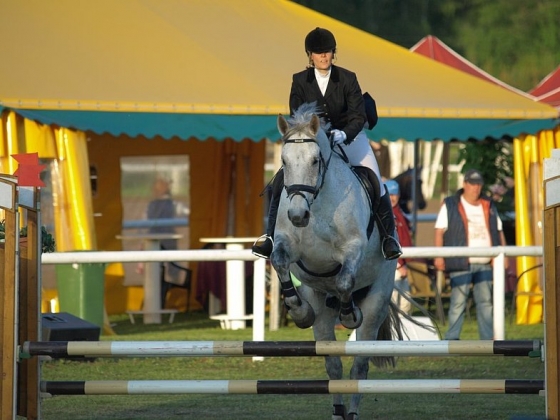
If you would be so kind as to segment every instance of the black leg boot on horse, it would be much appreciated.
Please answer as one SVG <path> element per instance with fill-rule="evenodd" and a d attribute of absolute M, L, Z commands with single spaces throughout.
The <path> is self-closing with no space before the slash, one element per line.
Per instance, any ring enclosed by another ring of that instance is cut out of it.
<path fill-rule="evenodd" d="M 257 256 L 266 259 L 270 258 L 274 245 L 273 239 L 281 193 L 284 187 L 283 167 L 277 173 L 272 181 L 271 190 L 271 194 L 266 234 L 259 237 L 252 247 L 252 253 Z"/>
<path fill-rule="evenodd" d="M 398 240 L 395 236 L 395 220 L 389 195 L 383 183 L 379 187 L 385 189 L 385 194 L 379 197 L 379 202 L 375 217 L 377 223 L 381 238 L 382 249 L 383 255 L 386 260 L 391 260 L 399 258 L 402 254 L 402 249 Z M 376 190 L 375 186 L 379 184 L 379 180 L 374 171 L 367 167 L 360 166 L 353 168 L 363 175 L 366 175 L 369 181 Z M 374 201 L 374 197 L 372 197 L 372 204 Z"/>

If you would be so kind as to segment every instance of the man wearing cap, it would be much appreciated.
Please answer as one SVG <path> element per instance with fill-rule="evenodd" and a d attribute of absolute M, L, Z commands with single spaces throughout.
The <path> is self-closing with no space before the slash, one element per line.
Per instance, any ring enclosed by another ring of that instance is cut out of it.
<path fill-rule="evenodd" d="M 401 246 L 408 247 L 412 246 L 411 230 L 409 221 L 404 214 L 399 206 L 400 190 L 399 184 L 395 180 L 391 179 L 384 182 L 389 195 L 395 220 L 395 224 L 398 238 Z M 408 279 L 408 275 L 406 261 L 404 258 L 398 258 L 397 263 L 397 268 L 395 272 L 395 289 L 392 296 L 393 302 L 402 310 L 406 313 L 410 313 L 412 307 L 411 302 L 401 295 L 410 296 L 410 285 Z"/>
<path fill-rule="evenodd" d="M 496 208 L 491 200 L 481 195 L 484 182 L 483 176 L 478 170 L 470 169 L 465 172 L 462 188 L 456 194 L 445 199 L 439 212 L 435 225 L 435 246 L 485 247 L 505 245 L 505 239 L 502 229 L 502 224 Z M 451 285 L 451 295 L 449 311 L 449 328 L 445 336 L 445 340 L 459 340 L 464 319 L 467 302 L 472 284 L 480 339 L 485 340 L 493 340 L 492 269 L 492 259 L 488 257 L 452 257 L 448 258 L 438 257 L 434 259 L 434 266 L 439 270 L 445 271 L 449 274 Z"/>

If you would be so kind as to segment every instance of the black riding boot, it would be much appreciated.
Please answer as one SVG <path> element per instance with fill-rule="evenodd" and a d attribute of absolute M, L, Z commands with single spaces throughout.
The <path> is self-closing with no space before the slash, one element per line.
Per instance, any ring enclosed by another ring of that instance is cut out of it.
<path fill-rule="evenodd" d="M 380 200 L 376 215 L 378 226 L 381 236 L 383 254 L 386 260 L 392 260 L 398 258 L 402 255 L 402 249 L 398 241 L 395 236 L 395 221 L 389 194 L 386 190 L 384 195 L 380 197 Z"/>
<path fill-rule="evenodd" d="M 382 252 L 386 260 L 390 260 L 398 258 L 402 253 L 401 247 L 395 236 L 395 220 L 389 195 L 383 183 L 380 186 L 380 180 L 371 168 L 363 166 L 357 166 L 353 168 L 362 176 L 366 175 L 374 190 L 377 190 L 376 186 L 385 189 L 385 194 L 380 197 L 378 207 L 375 216 L 381 239 Z M 375 200 L 373 191 L 369 192 L 371 198 L 373 204 Z"/>
<path fill-rule="evenodd" d="M 283 168 L 281 168 L 275 176 L 272 183 L 271 194 L 266 234 L 259 237 L 252 247 L 252 253 L 257 256 L 265 259 L 269 258 L 272 252 L 274 243 L 273 244 L 273 239 L 275 228 L 281 193 L 284 187 L 283 172 Z"/>

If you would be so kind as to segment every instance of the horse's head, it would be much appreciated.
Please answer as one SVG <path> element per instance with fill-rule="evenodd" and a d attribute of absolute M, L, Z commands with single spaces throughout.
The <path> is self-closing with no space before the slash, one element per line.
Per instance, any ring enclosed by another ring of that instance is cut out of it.
<path fill-rule="evenodd" d="M 409 201 L 412 200 L 413 191 L 413 180 L 414 172 L 413 168 L 408 168 L 407 170 L 394 178 L 399 185 L 400 192 L 399 205 L 405 213 L 410 214 Z M 420 175 L 422 171 L 422 167 L 418 167 L 416 170 L 417 173 L 415 186 L 416 198 L 416 204 L 418 209 L 423 210 L 427 204 L 423 195 L 422 188 L 422 180 Z"/>
<path fill-rule="evenodd" d="M 287 120 L 280 114 L 277 123 L 279 131 L 282 135 L 283 146 L 282 151 L 282 163 L 284 170 L 284 182 L 290 203 L 288 213 L 288 218 L 295 227 L 306 227 L 309 222 L 311 205 L 322 187 L 323 180 L 326 169 L 326 165 L 322 150 L 327 150 L 328 144 L 327 136 L 322 128 L 320 119 L 317 115 L 315 104 L 304 104 L 295 112 L 293 117 Z"/>

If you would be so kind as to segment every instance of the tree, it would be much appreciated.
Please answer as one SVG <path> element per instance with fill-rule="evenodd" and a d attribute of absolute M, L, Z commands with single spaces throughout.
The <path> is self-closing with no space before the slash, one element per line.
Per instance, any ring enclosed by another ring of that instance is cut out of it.
<path fill-rule="evenodd" d="M 490 1 L 476 0 L 476 7 L 470 10 L 467 19 L 457 22 L 457 43 L 467 58 L 501 80 L 523 90 L 529 90 L 560 63 L 560 28 L 558 21 L 560 14 L 560 3 L 556 0 L 541 0 L 528 2 L 524 0 L 496 0 Z"/>
<path fill-rule="evenodd" d="M 560 63 L 560 26 L 557 21 L 560 14 L 560 2 L 556 0 L 495 0 L 491 1 L 481 0 L 345 0 L 343 8 L 341 0 L 294 0 L 295 2 L 381 37 L 404 47 L 409 48 L 426 35 L 435 35 L 476 65 L 505 82 L 524 90 L 529 90 Z"/>
<path fill-rule="evenodd" d="M 295 2 L 327 15 L 402 46 L 408 49 L 424 36 L 431 33 L 440 36 L 448 34 L 451 30 L 450 20 L 446 14 L 453 14 L 457 11 L 457 7 L 447 7 L 443 13 L 439 5 L 440 1 L 414 0 L 346 0 L 341 8 L 341 0 L 293 0 Z M 455 1 L 451 3 L 461 3 Z"/>
<path fill-rule="evenodd" d="M 466 142 L 459 152 L 457 164 L 464 161 L 462 169 L 463 173 L 470 169 L 477 169 L 482 173 L 485 183 L 483 190 L 483 194 L 493 199 L 495 203 L 501 218 L 504 221 L 509 221 L 513 216 L 514 207 L 513 192 L 513 158 L 512 143 L 510 139 L 501 139 L 487 138 L 481 141 L 471 140 Z"/>

